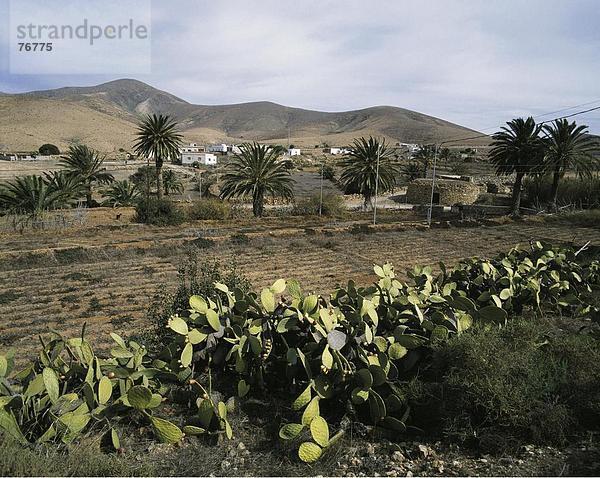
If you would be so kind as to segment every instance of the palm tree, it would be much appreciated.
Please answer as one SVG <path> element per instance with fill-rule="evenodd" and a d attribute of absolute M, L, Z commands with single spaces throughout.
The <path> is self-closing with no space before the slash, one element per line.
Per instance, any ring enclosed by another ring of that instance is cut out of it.
<path fill-rule="evenodd" d="M 167 169 L 163 175 L 163 182 L 164 194 L 168 195 L 172 192 L 181 194 L 184 190 L 184 185 L 178 177 L 176 173 L 171 169 Z"/>
<path fill-rule="evenodd" d="M 285 151 L 284 147 L 262 145 L 255 143 L 245 143 L 240 146 L 240 152 L 234 156 L 222 178 L 223 184 L 220 196 L 224 199 L 235 197 L 243 197 L 252 196 L 254 217 L 261 217 L 264 210 L 264 200 L 266 195 L 279 196 L 289 200 L 293 199 L 292 178 L 286 162 L 279 160 Z"/>
<path fill-rule="evenodd" d="M 137 132 L 137 141 L 134 145 L 134 152 L 149 159 L 154 159 L 156 168 L 156 173 L 157 195 L 160 200 L 163 194 L 163 187 L 162 168 L 164 160 L 175 160 L 179 155 L 179 146 L 183 137 L 177 131 L 177 124 L 167 115 L 158 115 L 155 114 L 147 116 L 145 120 L 140 123 Z"/>
<path fill-rule="evenodd" d="M 418 164 L 414 162 L 410 162 L 402 166 L 401 169 L 402 174 L 409 182 L 422 177 L 422 172 L 421 168 Z"/>
<path fill-rule="evenodd" d="M 0 208 L 16 214 L 27 214 L 33 219 L 37 219 L 43 212 L 56 207 L 60 194 L 51 188 L 42 177 L 31 175 L 29 176 L 17 177 L 11 181 L 7 182 L 0 191 Z"/>
<path fill-rule="evenodd" d="M 385 141 L 370 137 L 368 140 L 364 138 L 355 139 L 346 156 L 340 163 L 342 170 L 339 181 L 345 191 L 352 191 L 362 195 L 364 199 L 364 209 L 372 205 L 372 199 L 375 195 L 376 190 L 383 193 L 392 189 L 396 183 L 396 177 L 400 172 L 399 167 L 386 145 Z M 377 174 L 380 179 L 376 188 Z"/>
<path fill-rule="evenodd" d="M 140 192 L 136 184 L 127 180 L 120 181 L 116 181 L 112 183 L 110 188 L 104 191 L 104 195 L 108 198 L 103 203 L 103 204 L 115 207 L 131 206 L 135 204 L 139 196 Z"/>
<path fill-rule="evenodd" d="M 69 175 L 78 178 L 85 187 L 85 192 L 87 207 L 89 208 L 93 206 L 92 192 L 94 183 L 101 184 L 107 184 L 113 181 L 115 178 L 102 167 L 105 158 L 93 149 L 85 145 L 76 145 L 70 147 L 66 157 L 64 157 L 60 163 L 65 169 Z"/>
<path fill-rule="evenodd" d="M 51 191 L 56 193 L 57 197 L 56 201 L 58 206 L 61 207 L 71 206 L 77 202 L 80 198 L 86 194 L 86 186 L 81 180 L 79 176 L 71 174 L 66 171 L 53 171 L 44 173 L 44 180 Z"/>
<path fill-rule="evenodd" d="M 435 156 L 436 149 L 436 145 L 419 145 L 418 151 L 414 154 L 413 159 L 417 160 L 421 164 L 422 168 L 422 177 L 426 177 L 428 170 Z"/>
<path fill-rule="evenodd" d="M 522 183 L 525 176 L 539 171 L 543 152 L 543 142 L 539 135 L 542 127 L 536 124 L 532 117 L 526 119 L 518 118 L 507 122 L 507 126 L 502 127 L 500 131 L 492 135 L 491 149 L 489 155 L 491 163 L 495 166 L 497 175 L 507 175 L 516 174 L 513 188 L 511 214 L 515 216 L 519 216 Z"/>
<path fill-rule="evenodd" d="M 576 122 L 571 123 L 566 119 L 558 119 L 549 125 L 544 125 L 543 129 L 547 136 L 544 140 L 544 168 L 546 172 L 551 173 L 553 178 L 551 191 L 552 205 L 553 210 L 557 210 L 557 199 L 559 182 L 569 168 L 581 176 L 590 177 L 598 165 L 598 160 L 593 156 L 597 149 L 594 141 L 587 133 L 589 128 L 584 125 L 577 126 Z"/>

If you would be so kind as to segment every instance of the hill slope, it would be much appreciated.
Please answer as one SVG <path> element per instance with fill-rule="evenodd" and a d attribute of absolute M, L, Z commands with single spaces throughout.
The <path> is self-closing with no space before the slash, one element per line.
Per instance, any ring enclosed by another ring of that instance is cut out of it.
<path fill-rule="evenodd" d="M 122 79 L 90 87 L 70 87 L 19 94 L 0 94 L 0 143 L 8 145 L 10 149 L 25 150 L 35 149 L 45 142 L 55 143 L 64 149 L 71 141 L 78 140 L 107 152 L 120 148 L 130 149 L 136 122 L 142 114 L 157 112 L 170 114 L 177 119 L 186 139 L 201 142 L 256 140 L 287 143 L 288 133 L 294 144 L 310 147 L 323 142 L 333 145 L 345 145 L 357 136 L 382 135 L 394 142 L 430 142 L 473 135 L 474 131 L 440 119 L 405 109 L 387 106 L 380 106 L 345 112 L 323 112 L 288 107 L 269 102 L 257 102 L 217 106 L 192 104 L 182 99 L 136 80 Z"/>

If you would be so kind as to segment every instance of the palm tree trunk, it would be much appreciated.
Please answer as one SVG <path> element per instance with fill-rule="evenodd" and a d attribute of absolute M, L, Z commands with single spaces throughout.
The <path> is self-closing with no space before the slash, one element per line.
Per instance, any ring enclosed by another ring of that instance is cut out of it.
<path fill-rule="evenodd" d="M 511 211 L 511 215 L 515 216 L 519 216 L 520 212 L 521 192 L 522 187 L 522 183 L 524 175 L 523 173 L 517 173 L 517 175 L 513 186 L 512 201 Z"/>
<path fill-rule="evenodd" d="M 264 195 L 262 191 L 258 191 L 253 194 L 253 213 L 255 217 L 262 217 L 264 209 Z"/>
<path fill-rule="evenodd" d="M 92 206 L 92 199 L 93 201 L 92 194 L 92 188 L 91 183 L 88 183 L 86 189 L 86 200 L 87 208 L 91 208 Z"/>
<path fill-rule="evenodd" d="M 157 196 L 159 200 L 162 199 L 163 195 L 163 182 L 162 165 L 157 164 L 156 168 L 157 184 Z"/>
<path fill-rule="evenodd" d="M 553 179 L 551 192 L 552 206 L 552 211 L 557 211 L 558 208 L 557 203 L 558 189 L 560 178 L 560 167 L 558 166 L 557 165 L 553 173 Z"/>

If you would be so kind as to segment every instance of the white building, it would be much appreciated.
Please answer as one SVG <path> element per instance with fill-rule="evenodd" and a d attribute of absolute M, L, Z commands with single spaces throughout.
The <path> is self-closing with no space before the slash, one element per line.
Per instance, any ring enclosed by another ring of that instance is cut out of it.
<path fill-rule="evenodd" d="M 180 158 L 182 165 L 192 165 L 196 164 L 201 165 L 213 166 L 217 164 L 217 157 L 215 154 L 203 152 L 193 151 L 182 151 Z"/>
<path fill-rule="evenodd" d="M 406 143 L 397 143 L 397 145 L 411 153 L 416 153 L 420 148 L 418 144 Z"/>
<path fill-rule="evenodd" d="M 203 147 L 197 145 L 197 143 L 189 143 L 189 145 L 182 147 L 178 148 L 180 152 L 200 152 L 205 151 Z"/>
<path fill-rule="evenodd" d="M 325 148 L 324 147 L 323 152 L 327 154 L 336 155 L 343 154 L 345 150 L 341 148 L 331 147 L 329 148 Z"/>
<path fill-rule="evenodd" d="M 228 149 L 227 144 L 222 143 L 224 144 L 217 144 L 209 145 L 204 149 L 207 151 L 212 153 L 216 152 L 223 153 L 227 153 Z"/>
<path fill-rule="evenodd" d="M 301 150 L 298 148 L 289 148 L 286 154 L 289 156 L 297 156 L 301 155 Z"/>

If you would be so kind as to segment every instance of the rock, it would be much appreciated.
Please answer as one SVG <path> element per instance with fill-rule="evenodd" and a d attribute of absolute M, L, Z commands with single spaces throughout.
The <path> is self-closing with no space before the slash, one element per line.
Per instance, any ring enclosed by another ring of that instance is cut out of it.
<path fill-rule="evenodd" d="M 365 451 L 367 455 L 371 456 L 375 454 L 375 448 L 374 444 L 370 443 L 368 443 L 366 447 Z"/>
<path fill-rule="evenodd" d="M 428 446 L 420 444 L 419 446 L 418 444 L 418 449 L 422 456 L 425 458 L 432 454 L 432 450 Z"/>
<path fill-rule="evenodd" d="M 408 470 L 405 476 L 408 477 L 413 477 L 413 475 L 412 471 L 409 470 L 409 472 Z"/>
<path fill-rule="evenodd" d="M 392 455 L 392 460 L 397 463 L 401 463 L 405 461 L 407 459 L 401 451 L 394 451 Z"/>

